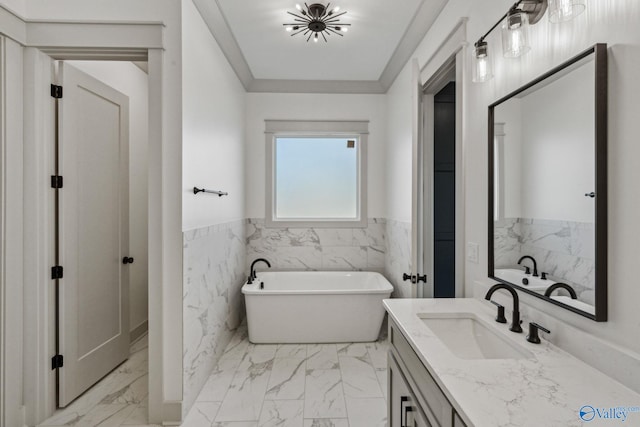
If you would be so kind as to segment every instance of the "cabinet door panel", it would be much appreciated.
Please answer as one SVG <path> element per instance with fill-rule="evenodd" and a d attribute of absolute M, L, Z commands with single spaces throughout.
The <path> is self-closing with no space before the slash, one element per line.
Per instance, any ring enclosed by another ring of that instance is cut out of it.
<path fill-rule="evenodd" d="M 393 356 L 388 355 L 388 382 L 389 386 L 388 417 L 390 427 L 434 427 L 428 421 L 417 400 L 411 390 L 398 365 Z"/>

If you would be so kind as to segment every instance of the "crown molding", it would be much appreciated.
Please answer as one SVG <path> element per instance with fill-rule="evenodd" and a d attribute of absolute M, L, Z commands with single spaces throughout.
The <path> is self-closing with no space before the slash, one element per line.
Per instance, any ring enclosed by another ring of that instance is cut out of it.
<path fill-rule="evenodd" d="M 385 92 L 389 89 L 397 77 L 409 60 L 431 27 L 446 5 L 448 0 L 441 1 L 436 14 L 432 13 L 433 3 L 437 2 L 423 0 L 409 25 L 382 73 L 379 80 L 380 84 L 385 88 Z"/>
<path fill-rule="evenodd" d="M 193 0 L 196 7 L 247 92 L 266 93 L 306 93 L 357 94 L 383 94 L 387 92 L 446 4 L 448 0 L 431 1 L 422 0 L 414 16 L 386 65 L 379 79 L 374 81 L 348 80 L 300 80 L 256 79 L 253 75 L 250 68 L 219 4 L 218 0 Z M 438 11 L 433 13 L 433 3 L 437 3 Z"/>
<path fill-rule="evenodd" d="M 267 93 L 265 92 L 278 93 L 316 93 L 339 94 L 381 94 L 386 93 L 386 89 L 381 85 L 379 81 L 323 80 L 288 80 L 266 79 L 254 79 L 247 89 L 248 92 Z"/>
<path fill-rule="evenodd" d="M 215 38 L 225 56 L 247 92 L 255 79 L 235 37 L 232 32 L 228 23 L 219 5 L 218 0 L 213 1 L 209 0 L 193 0 L 194 5 L 201 15 L 214 38 Z"/>

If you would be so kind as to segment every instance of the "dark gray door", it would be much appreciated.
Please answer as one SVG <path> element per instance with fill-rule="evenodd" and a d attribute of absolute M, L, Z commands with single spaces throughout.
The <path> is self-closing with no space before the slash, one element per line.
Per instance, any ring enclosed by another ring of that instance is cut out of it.
<path fill-rule="evenodd" d="M 433 281 L 435 298 L 455 298 L 455 154 L 455 119 L 456 115 L 455 96 L 455 82 L 451 82 L 434 96 L 434 210 L 434 276 Z"/>

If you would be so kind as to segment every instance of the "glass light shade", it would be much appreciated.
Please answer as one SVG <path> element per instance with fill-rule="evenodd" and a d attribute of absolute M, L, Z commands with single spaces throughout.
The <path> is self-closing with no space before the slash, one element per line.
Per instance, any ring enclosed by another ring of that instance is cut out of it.
<path fill-rule="evenodd" d="M 492 66 L 492 59 L 489 54 L 487 42 L 479 41 L 475 45 L 473 60 L 473 70 L 472 81 L 478 83 L 484 82 L 489 80 L 493 77 Z"/>
<path fill-rule="evenodd" d="M 548 7 L 549 21 L 553 23 L 558 23 L 570 20 L 583 13 L 586 8 L 585 0 L 549 0 Z"/>
<path fill-rule="evenodd" d="M 526 53 L 531 49 L 529 43 L 529 25 L 528 14 L 519 10 L 515 10 L 510 12 L 502 25 L 502 38 L 503 56 L 506 58 L 516 58 Z"/>

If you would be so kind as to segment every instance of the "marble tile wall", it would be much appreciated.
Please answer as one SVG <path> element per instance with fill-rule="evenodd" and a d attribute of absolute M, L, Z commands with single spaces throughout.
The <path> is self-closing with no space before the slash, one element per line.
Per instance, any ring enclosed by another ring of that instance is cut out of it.
<path fill-rule="evenodd" d="M 260 257 L 267 258 L 271 263 L 273 269 L 284 270 L 364 270 L 383 272 L 385 268 L 386 247 L 385 228 L 385 220 L 376 218 L 369 219 L 367 228 L 266 228 L 263 218 L 253 218 L 248 220 L 246 237 L 247 251 L 247 269 L 253 260 Z"/>
<path fill-rule="evenodd" d="M 518 218 L 509 218 L 495 223 L 495 243 L 496 267 L 514 267 L 521 256 L 530 255 L 536 259 L 539 271 L 546 272 L 555 278 L 561 278 L 575 288 L 580 300 L 589 303 L 593 303 L 595 282 L 595 229 L 593 223 L 586 223 Z"/>
<path fill-rule="evenodd" d="M 184 352 L 183 356 L 184 372 L 184 412 L 187 413 L 204 384 L 204 379 L 210 375 L 239 322 L 244 316 L 244 306 L 240 289 L 245 280 L 250 264 L 255 258 L 264 257 L 278 270 L 364 270 L 381 272 L 389 279 L 396 289 L 394 297 L 410 297 L 410 289 L 401 279 L 402 273 L 409 271 L 410 247 L 410 224 L 377 218 L 369 219 L 367 228 L 265 228 L 263 219 L 255 218 L 188 231 L 183 234 L 184 246 Z"/>
<path fill-rule="evenodd" d="M 230 340 L 244 315 L 244 306 L 240 289 L 245 280 L 246 266 L 246 247 L 245 243 L 246 219 L 183 232 L 184 277 L 183 282 L 183 367 L 184 371 L 183 386 L 183 414 L 188 412 Z"/>
<path fill-rule="evenodd" d="M 388 219 L 386 222 L 386 247 L 385 274 L 387 278 L 392 284 L 395 290 L 393 296 L 397 298 L 411 298 L 411 286 L 409 282 L 402 281 L 402 274 L 411 271 L 411 224 Z"/>

